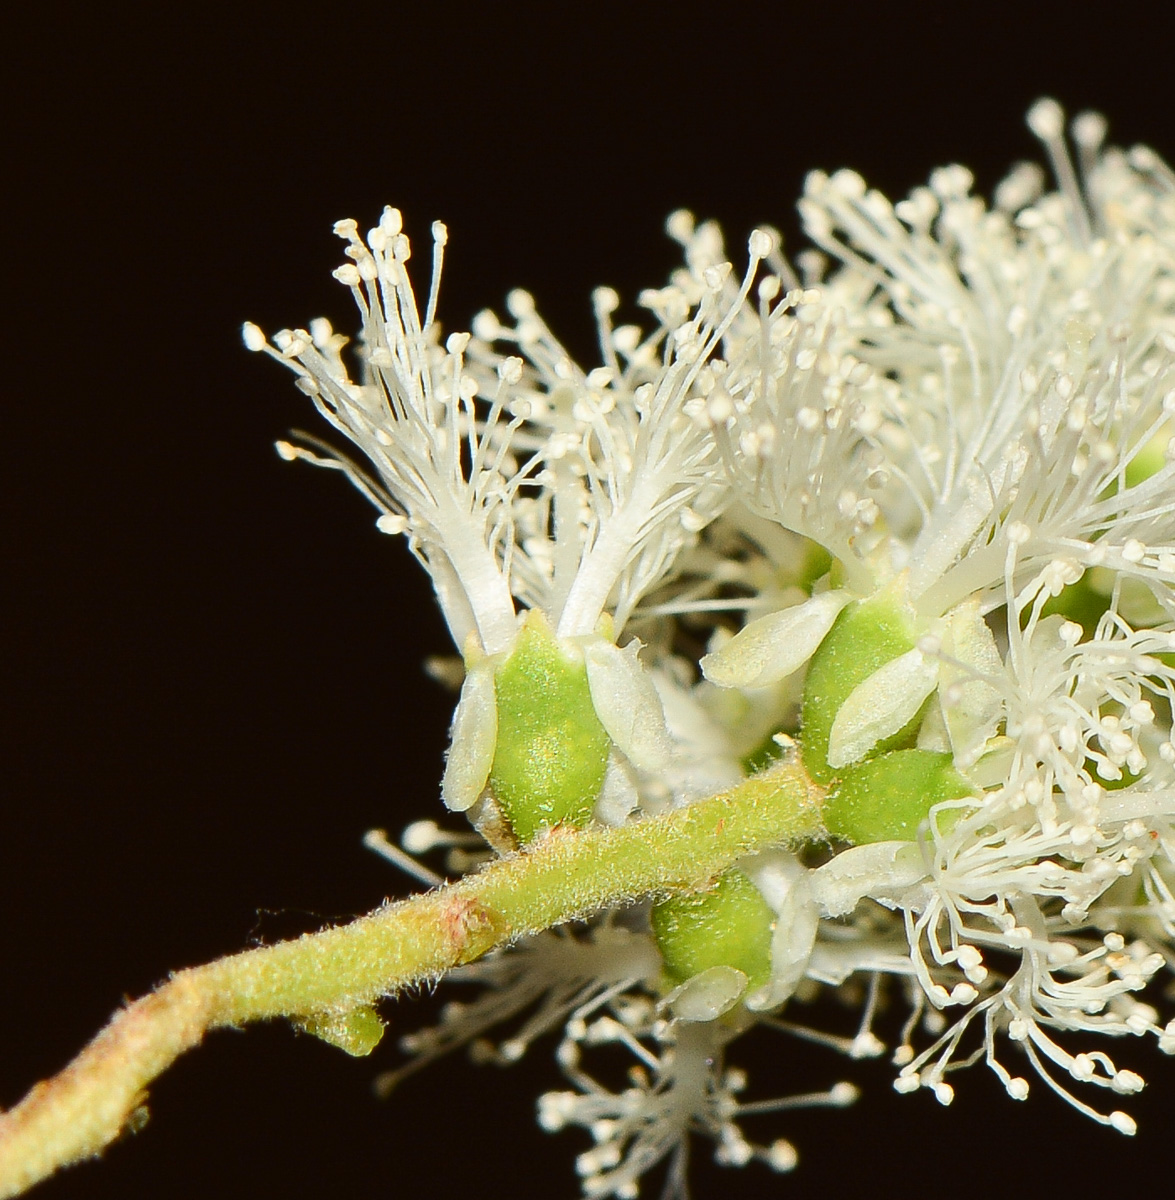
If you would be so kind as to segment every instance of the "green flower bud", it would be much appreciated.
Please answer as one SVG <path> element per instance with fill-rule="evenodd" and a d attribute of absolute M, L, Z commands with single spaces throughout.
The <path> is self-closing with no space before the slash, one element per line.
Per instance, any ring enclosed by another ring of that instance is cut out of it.
<path fill-rule="evenodd" d="M 856 687 L 883 666 L 915 647 L 914 616 L 909 606 L 899 601 L 891 589 L 867 599 L 849 604 L 841 612 L 809 662 L 802 708 L 801 743 L 804 766 L 815 781 L 826 785 L 838 774 L 828 763 L 830 733 L 839 710 Z M 896 733 L 879 741 L 872 753 L 880 753 L 912 744 L 921 718 L 920 712 Z"/>
<path fill-rule="evenodd" d="M 544 829 L 560 824 L 581 827 L 589 822 L 602 785 L 611 742 L 593 706 L 585 663 L 558 642 L 542 615 L 532 609 L 508 658 L 496 671 L 497 740 L 488 784 L 517 839 L 526 844 Z"/>
<path fill-rule="evenodd" d="M 903 749 L 884 754 L 844 769 L 825 801 L 823 812 L 826 828 L 834 836 L 858 844 L 897 840 L 913 840 L 921 823 L 935 804 L 973 794 L 975 788 L 955 769 L 951 754 L 917 749 Z"/>
<path fill-rule="evenodd" d="M 734 868 L 721 875 L 709 891 L 676 897 L 654 905 L 651 916 L 652 928 L 670 980 L 676 985 L 716 966 L 730 967 L 744 973 L 751 989 L 764 985 L 770 977 L 772 936 L 775 914 L 757 887 L 743 871 Z"/>

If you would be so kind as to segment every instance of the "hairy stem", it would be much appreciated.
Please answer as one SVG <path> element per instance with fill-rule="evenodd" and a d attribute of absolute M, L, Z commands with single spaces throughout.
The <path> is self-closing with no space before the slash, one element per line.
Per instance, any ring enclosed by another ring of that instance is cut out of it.
<path fill-rule="evenodd" d="M 96 1154 L 142 1115 L 146 1086 L 210 1029 L 277 1017 L 338 1018 L 413 983 L 430 980 L 505 943 L 610 906 L 648 896 L 662 897 L 701 887 L 744 855 L 819 834 L 822 791 L 806 776 L 797 758 L 752 778 L 725 793 L 668 814 L 612 829 L 555 830 L 525 852 L 503 858 L 462 880 L 384 907 L 351 923 L 181 971 L 154 992 L 120 1010 L 105 1029 L 57 1076 L 36 1085 L 16 1107 L 0 1116 L 0 1198 L 14 1196 L 62 1166 Z"/>

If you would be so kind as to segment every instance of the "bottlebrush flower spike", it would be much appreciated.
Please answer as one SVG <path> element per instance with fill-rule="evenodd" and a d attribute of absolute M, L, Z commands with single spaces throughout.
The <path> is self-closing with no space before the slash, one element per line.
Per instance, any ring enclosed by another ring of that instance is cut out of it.
<path fill-rule="evenodd" d="M 586 373 L 575 365 L 520 290 L 511 294 L 512 329 L 486 311 L 475 322 L 477 338 L 461 332 L 442 341 L 436 315 L 446 229 L 434 223 L 432 284 L 422 320 L 407 268 L 412 250 L 397 210 L 389 208 L 364 239 L 353 220 L 336 225 L 351 260 L 334 274 L 351 289 L 363 320 L 360 381 L 353 381 L 342 353 L 347 341 L 321 319 L 305 331 L 280 331 L 271 345 L 255 325 L 245 325 L 245 342 L 290 366 L 321 414 L 363 452 L 373 473 L 312 439 L 278 444 L 282 455 L 341 470 L 383 511 L 377 523 L 384 532 L 403 533 L 427 570 L 467 671 L 441 793 L 451 810 L 474 810 L 489 780 L 500 794 L 534 793 L 540 774 L 543 796 L 510 802 L 501 844 L 561 822 L 583 823 L 603 780 L 608 751 L 593 745 L 546 770 L 542 739 L 563 738 L 595 711 L 619 753 L 641 770 L 663 761 L 669 745 L 655 691 L 636 658 L 637 642 L 623 652 L 615 642 L 640 598 L 672 572 L 678 558 L 723 506 L 726 492 L 708 430 L 689 415 L 715 385 L 714 363 L 773 239 L 759 230 L 750 238 L 750 264 L 740 287 L 731 286 L 729 263 L 708 261 L 684 283 L 642 297 L 660 323 L 650 336 L 610 324 L 619 298 L 605 288 L 595 294 L 604 365 Z M 534 611 L 560 647 L 544 661 L 564 674 L 565 715 L 553 714 L 540 688 L 509 728 L 500 720 L 504 670 L 522 629 L 518 609 Z M 504 814 L 495 808 L 473 813 L 488 835 Z M 493 343 L 516 345 L 525 357 L 498 354 Z M 513 784 L 506 779 L 508 758 L 523 770 Z M 575 678 L 586 668 L 587 689 L 579 700 Z"/>
<path fill-rule="evenodd" d="M 808 845 L 750 854 L 699 891 L 602 914 L 576 935 L 543 934 L 462 973 L 488 990 L 405 1047 L 427 1058 L 469 1040 L 480 1057 L 513 1060 L 542 1032 L 566 1021 L 556 1058 L 572 1089 L 542 1097 L 544 1128 L 584 1127 L 595 1142 L 577 1161 L 587 1196 L 635 1196 L 641 1174 L 667 1161 L 670 1190 L 681 1188 L 688 1137 L 710 1136 L 720 1162 L 794 1166 L 791 1143 L 752 1144 L 740 1130 L 740 1117 L 807 1103 L 843 1107 L 857 1094 L 845 1082 L 812 1096 L 743 1103 L 744 1073 L 727 1063 L 739 1032 L 760 1023 L 862 1058 L 885 1052 L 874 1022 L 887 989 L 905 995 L 912 1011 L 891 1048 L 898 1092 L 926 1089 L 949 1105 L 957 1068 L 981 1057 L 1015 1100 L 1025 1099 L 1033 1075 L 1093 1119 L 1130 1134 L 1134 1120 L 1115 1104 L 1144 1085 L 1086 1039 L 1143 1035 L 1175 1054 L 1175 1026 L 1143 991 L 1175 962 L 1175 179 L 1150 151 L 1102 149 L 1104 121 L 1086 114 L 1073 123 L 1074 167 L 1057 105 L 1043 100 L 1029 113 L 1060 185 L 1046 193 L 1038 168 L 1018 166 L 985 204 L 956 165 L 893 205 L 852 172 L 811 175 L 800 210 L 808 233 L 834 265 L 804 257 L 801 284 L 772 233 L 755 231 L 746 276 L 732 275 L 717 227 L 680 212 L 669 223 L 687 258 L 668 286 L 641 294 L 657 327 L 614 326 L 615 293 L 595 293 L 602 366 L 580 370 L 520 291 L 509 297 L 510 325 L 488 312 L 442 344 L 434 315 L 444 227 L 435 227 L 434 283 L 421 321 L 405 269 L 410 248 L 391 209 L 365 240 L 344 222 L 352 264 L 341 269 L 363 312 L 362 377 L 353 383 L 330 326 L 245 339 L 291 365 L 325 417 L 363 450 L 373 474 L 307 441 L 285 452 L 346 471 L 427 566 L 467 669 L 444 786 L 445 803 L 480 822 L 496 787 L 524 841 L 564 824 L 636 822 L 726 788 L 768 786 L 763 764 L 781 757 L 824 794 L 824 831 Z M 796 1015 L 821 992 L 851 985 L 865 1000 L 855 1035 L 824 1035 Z M 632 1055 L 628 1086 L 612 1092 L 583 1062 L 600 1046 Z M 495 1051 L 481 1035 L 533 1003 L 538 1011 Z M 644 642 L 617 643 L 630 621 Z"/>

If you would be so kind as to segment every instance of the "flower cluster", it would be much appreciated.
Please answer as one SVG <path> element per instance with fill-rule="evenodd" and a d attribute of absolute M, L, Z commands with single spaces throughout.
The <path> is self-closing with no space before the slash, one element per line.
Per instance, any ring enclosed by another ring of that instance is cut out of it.
<path fill-rule="evenodd" d="M 799 761 L 826 798 L 819 838 L 745 859 L 701 893 L 604 914 L 578 932 L 550 932 L 457 973 L 484 991 L 405 1044 L 414 1064 L 465 1042 L 498 1061 L 518 1058 L 538 1035 L 563 1027 L 556 1058 L 571 1088 L 541 1099 L 543 1128 L 584 1127 L 595 1142 L 578 1160 L 586 1195 L 635 1196 L 640 1175 L 664 1159 L 675 1190 L 692 1133 L 712 1138 L 719 1162 L 794 1166 L 791 1143 L 754 1146 L 739 1129 L 740 1117 L 804 1103 L 843 1106 L 856 1094 L 844 1081 L 822 1094 L 744 1103 L 745 1074 L 726 1062 L 728 1046 L 753 1024 L 819 1037 L 791 1020 L 795 1006 L 850 987 L 867 998 L 858 1035 L 822 1039 L 854 1059 L 886 1052 L 873 1022 L 888 996 L 906 998 L 910 1014 L 890 1049 L 899 1093 L 925 1088 L 949 1105 L 955 1070 L 982 1058 L 1018 1101 L 1036 1077 L 1094 1120 L 1131 1134 L 1135 1122 L 1116 1102 L 1144 1086 L 1091 1039 L 1145 1036 L 1175 1054 L 1175 1023 L 1161 1016 L 1163 977 L 1175 968 L 1175 175 L 1147 149 L 1105 149 L 1102 118 L 1084 113 L 1066 130 L 1059 106 L 1041 100 L 1028 116 L 1051 161 L 1057 191 L 1034 165 L 1017 166 L 985 203 L 964 167 L 945 167 L 895 205 L 850 171 L 809 176 L 799 212 L 812 243 L 797 276 L 772 230 L 755 230 L 742 276 L 727 262 L 719 230 L 679 212 L 668 223 L 686 258 L 667 286 L 640 295 L 652 328 L 615 324 L 616 293 L 596 291 L 601 366 L 581 370 L 519 291 L 509 296 L 510 325 L 488 312 L 443 341 L 435 314 L 445 227 L 434 225 L 433 280 L 422 318 L 406 269 L 411 247 L 392 208 L 366 236 L 340 222 L 350 261 L 335 273 L 353 292 L 364 322 L 353 368 L 330 325 L 244 338 L 289 366 L 322 415 L 364 453 L 365 466 L 314 441 L 278 445 L 282 454 L 341 470 L 378 506 L 380 530 L 403 535 L 430 575 L 464 665 L 442 795 L 450 810 L 468 812 L 487 856 L 548 836 L 552 827 L 628 823 L 727 789 L 782 756 Z M 602 1046 L 631 1055 L 627 1087 L 611 1091 L 583 1063 Z M 482 1037 L 493 1024 L 522 1022 L 496 1047 Z"/>

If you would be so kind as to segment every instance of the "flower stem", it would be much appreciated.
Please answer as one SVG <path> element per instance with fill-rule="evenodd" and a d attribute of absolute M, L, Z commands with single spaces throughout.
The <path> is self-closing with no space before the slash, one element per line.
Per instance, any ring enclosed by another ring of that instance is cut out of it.
<path fill-rule="evenodd" d="M 351 923 L 179 972 L 154 992 L 124 1007 L 71 1064 L 50 1080 L 37 1084 L 16 1107 L 0 1116 L 0 1198 L 14 1196 L 65 1165 L 95 1154 L 144 1116 L 145 1087 L 210 1029 L 277 1017 L 305 1018 L 342 1016 L 406 986 L 435 978 L 514 939 L 642 897 L 662 898 L 702 887 L 744 855 L 820 835 L 822 790 L 809 779 L 797 756 L 716 796 L 670 813 L 616 828 L 556 829 L 524 852 L 498 860 L 481 871 L 427 893 L 387 905 Z"/>

